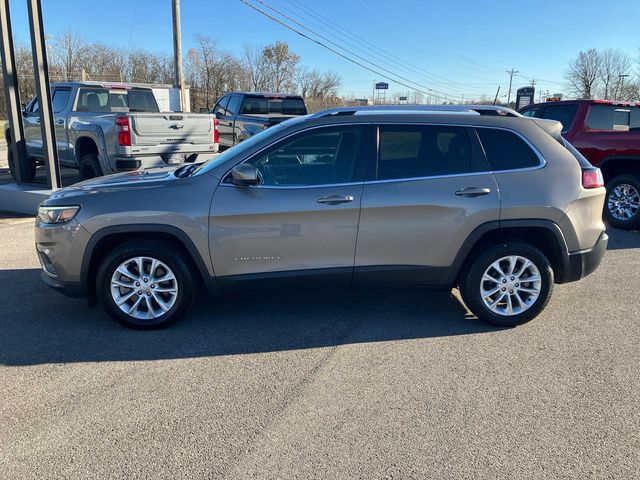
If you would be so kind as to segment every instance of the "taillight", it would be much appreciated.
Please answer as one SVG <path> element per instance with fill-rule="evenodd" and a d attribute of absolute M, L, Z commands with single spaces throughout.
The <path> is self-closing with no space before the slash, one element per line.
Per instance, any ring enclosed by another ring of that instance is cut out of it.
<path fill-rule="evenodd" d="M 131 142 L 130 121 L 128 117 L 116 117 L 116 124 L 118 128 L 118 144 L 121 146 L 131 146 Z"/>
<path fill-rule="evenodd" d="M 600 168 L 589 168 L 582 170 L 582 182 L 583 188 L 588 189 L 603 187 L 604 185 L 604 180 Z"/>
<path fill-rule="evenodd" d="M 215 144 L 219 143 L 218 121 L 218 119 L 214 117 L 213 122 L 213 143 Z"/>

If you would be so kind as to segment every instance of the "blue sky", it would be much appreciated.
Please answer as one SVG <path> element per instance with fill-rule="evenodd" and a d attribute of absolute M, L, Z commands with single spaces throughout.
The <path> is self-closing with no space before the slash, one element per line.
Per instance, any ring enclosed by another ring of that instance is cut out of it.
<path fill-rule="evenodd" d="M 538 79 L 537 87 L 554 92 L 562 92 L 563 71 L 580 50 L 591 48 L 615 48 L 625 51 L 635 59 L 640 58 L 640 0 L 593 1 L 589 0 L 539 0 L 535 2 L 517 2 L 505 0 L 468 1 L 400 0 L 261 0 L 267 4 L 285 13 L 353 52 L 378 64 L 374 69 L 393 71 L 397 80 L 430 88 L 453 99 L 494 95 L 499 84 L 505 94 L 509 78 L 505 71 L 513 67 L 523 75 L 514 78 L 514 87 L 524 86 L 531 78 Z M 342 94 L 358 96 L 370 95 L 373 81 L 387 80 L 347 61 L 279 25 L 246 6 L 239 0 L 182 0 L 183 50 L 193 47 L 195 34 L 200 33 L 217 40 L 220 49 L 239 54 L 246 43 L 264 44 L 284 40 L 300 55 L 304 66 L 335 70 L 343 77 Z M 115 46 L 148 49 L 157 52 L 171 53 L 171 0 L 129 0 L 125 2 L 109 2 L 90 0 L 43 0 L 46 34 L 57 34 L 68 28 L 78 31 L 88 41 L 99 41 Z M 15 36 L 18 41 L 27 42 L 29 37 L 25 0 L 11 0 Z M 390 93 L 410 90 L 390 80 Z M 318 14 L 335 23 L 341 36 Z M 258 0 L 247 0 L 264 9 Z M 375 57 L 373 51 L 383 56 Z"/>

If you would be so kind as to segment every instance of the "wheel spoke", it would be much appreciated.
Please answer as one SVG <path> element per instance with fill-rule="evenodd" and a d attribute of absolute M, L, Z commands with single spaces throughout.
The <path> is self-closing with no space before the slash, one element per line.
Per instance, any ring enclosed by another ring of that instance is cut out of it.
<path fill-rule="evenodd" d="M 484 291 L 482 293 L 483 298 L 487 298 L 490 297 L 496 293 L 501 290 L 502 287 L 499 285 L 494 288 L 490 290 Z"/>
<path fill-rule="evenodd" d="M 495 283 L 500 283 L 499 279 L 497 279 L 485 273 L 482 278 L 485 281 L 487 281 Z"/>
<path fill-rule="evenodd" d="M 157 283 L 161 283 L 173 280 L 175 280 L 175 276 L 173 274 L 169 273 L 162 277 L 154 280 L 156 284 Z"/>
<path fill-rule="evenodd" d="M 136 292 L 135 290 L 131 290 L 131 291 L 123 295 L 117 299 L 115 299 L 116 304 L 119 306 L 124 305 Z"/>
<path fill-rule="evenodd" d="M 164 312 L 168 311 L 169 309 L 168 305 L 161 299 L 159 295 L 158 296 L 155 292 L 151 295 L 153 295 L 153 297 L 160 307 Z"/>
<path fill-rule="evenodd" d="M 507 275 L 513 275 L 514 271 L 517 261 L 517 257 L 513 256 L 511 256 L 508 258 L 509 262 L 509 266 Z"/>
<path fill-rule="evenodd" d="M 126 267 L 125 265 L 120 265 L 122 266 L 118 267 L 116 271 L 122 275 L 133 280 L 137 279 L 137 277 L 130 272 L 129 271 Z"/>
<path fill-rule="evenodd" d="M 128 314 L 135 317 L 136 316 L 134 315 L 138 313 L 138 308 L 141 302 L 143 296 L 139 296 L 135 302 L 131 305 L 127 311 Z"/>
<path fill-rule="evenodd" d="M 115 285 L 120 287 L 129 288 L 134 288 L 135 286 L 133 282 L 128 283 L 120 280 L 112 280 L 112 285 Z"/>
<path fill-rule="evenodd" d="M 503 300 L 506 295 L 506 293 L 502 293 L 497 299 L 490 303 L 490 308 L 495 311 L 499 303 Z"/>

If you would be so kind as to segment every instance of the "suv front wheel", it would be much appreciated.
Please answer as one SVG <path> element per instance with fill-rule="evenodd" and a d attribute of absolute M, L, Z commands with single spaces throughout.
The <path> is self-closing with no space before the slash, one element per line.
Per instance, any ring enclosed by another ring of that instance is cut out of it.
<path fill-rule="evenodd" d="M 605 218 L 608 223 L 615 228 L 626 229 L 628 230 L 640 227 L 640 177 L 633 175 L 619 175 L 612 179 L 607 185 L 607 200 L 605 204 L 604 213 Z"/>
<path fill-rule="evenodd" d="M 497 326 L 516 326 L 532 320 L 544 309 L 551 296 L 554 280 L 554 273 L 549 261 L 541 251 L 529 244 L 514 242 L 508 242 L 489 249 L 475 258 L 461 276 L 459 284 L 460 293 L 467 307 L 481 320 Z"/>
<path fill-rule="evenodd" d="M 102 262 L 97 274 L 96 284 L 98 298 L 109 315 L 120 323 L 130 328 L 149 329 L 164 327 L 176 321 L 186 312 L 194 297 L 194 287 L 188 261 L 183 254 L 171 249 L 163 243 L 133 241 L 121 245 L 113 250 Z"/>

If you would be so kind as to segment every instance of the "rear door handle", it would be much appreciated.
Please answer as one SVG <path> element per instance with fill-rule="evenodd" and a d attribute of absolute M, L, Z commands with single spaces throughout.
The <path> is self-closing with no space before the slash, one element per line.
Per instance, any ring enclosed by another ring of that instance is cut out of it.
<path fill-rule="evenodd" d="M 318 198 L 317 202 L 322 204 L 335 205 L 351 202 L 354 200 L 354 197 L 350 195 L 343 196 L 339 195 L 329 195 L 329 196 Z"/>
<path fill-rule="evenodd" d="M 474 197 L 491 194 L 491 188 L 471 187 L 465 187 L 455 192 L 455 195 L 467 197 Z"/>

